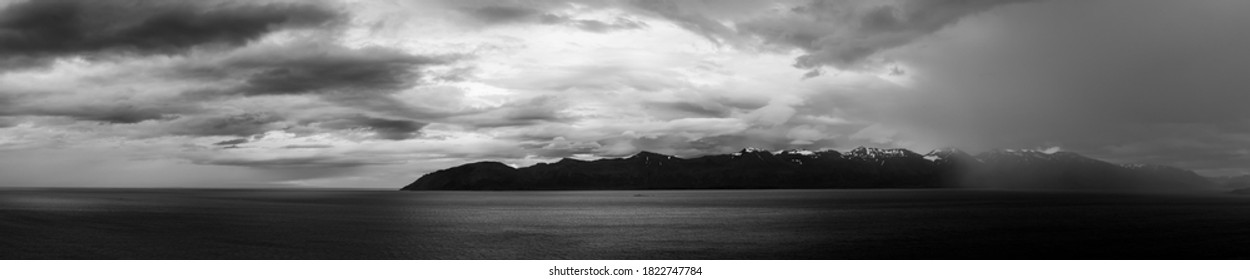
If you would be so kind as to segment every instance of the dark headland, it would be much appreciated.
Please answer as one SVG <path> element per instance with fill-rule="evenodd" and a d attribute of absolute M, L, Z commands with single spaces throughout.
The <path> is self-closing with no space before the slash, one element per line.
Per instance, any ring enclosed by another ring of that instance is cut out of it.
<path fill-rule="evenodd" d="M 1069 152 L 1048 152 L 1033 150 L 993 150 L 974 156 L 955 149 L 938 149 L 923 155 L 904 149 L 888 149 L 859 147 L 847 152 L 792 150 L 774 152 L 750 148 L 735 153 L 689 158 L 683 158 L 644 151 L 629 157 L 586 161 L 566 158 L 554 163 L 540 163 L 532 166 L 516 168 L 497 162 L 477 162 L 428 173 L 401 190 L 570 190 L 685 189 L 872 189 L 897 188 L 998 188 L 1132 191 L 1178 191 L 1215 189 L 1215 183 L 1191 171 L 1167 166 L 1135 164 L 1119 165 Z"/>

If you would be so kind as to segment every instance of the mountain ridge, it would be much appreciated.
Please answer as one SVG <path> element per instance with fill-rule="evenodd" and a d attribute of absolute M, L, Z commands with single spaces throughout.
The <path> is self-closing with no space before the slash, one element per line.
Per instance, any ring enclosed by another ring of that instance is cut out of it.
<path fill-rule="evenodd" d="M 401 190 L 579 190 L 668 189 L 875 188 L 986 188 L 1126 190 L 1177 190 L 1210 188 L 1213 183 L 1191 171 L 1173 167 L 1149 165 L 1119 165 L 1068 152 L 1002 149 L 985 152 L 974 156 L 953 148 L 938 149 L 922 155 L 905 149 L 860 147 L 844 152 L 833 150 L 782 150 L 771 152 L 763 149 L 746 148 L 734 153 L 687 158 L 645 151 L 627 157 L 584 160 L 565 158 L 555 162 L 516 168 L 497 162 L 476 162 L 428 173 Z"/>

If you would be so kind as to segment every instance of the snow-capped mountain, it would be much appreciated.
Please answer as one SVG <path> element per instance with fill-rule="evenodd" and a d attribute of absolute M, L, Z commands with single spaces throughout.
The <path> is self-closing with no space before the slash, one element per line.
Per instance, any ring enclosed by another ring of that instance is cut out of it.
<path fill-rule="evenodd" d="M 941 149 L 936 149 L 924 155 L 923 158 L 931 162 L 940 163 L 959 161 L 977 161 L 974 157 L 961 150 L 953 148 L 939 148 Z"/>
<path fill-rule="evenodd" d="M 809 150 L 803 149 L 791 149 L 787 150 L 782 150 L 774 152 L 775 155 L 787 155 L 806 156 L 810 156 L 814 157 L 818 156 L 817 152 Z"/>
<path fill-rule="evenodd" d="M 920 155 L 911 151 L 904 149 L 893 149 L 871 148 L 861 146 L 853 149 L 848 152 L 843 154 L 843 156 L 849 159 L 853 159 L 877 161 L 882 160 L 915 157 L 920 157 Z"/>
<path fill-rule="evenodd" d="M 764 149 L 752 147 L 747 147 L 740 151 L 732 154 L 734 156 L 740 156 L 752 154 L 763 153 L 768 153 L 768 151 Z"/>

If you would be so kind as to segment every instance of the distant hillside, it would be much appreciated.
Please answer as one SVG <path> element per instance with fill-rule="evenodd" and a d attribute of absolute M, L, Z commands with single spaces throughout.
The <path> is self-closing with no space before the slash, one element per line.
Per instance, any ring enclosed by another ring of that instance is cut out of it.
<path fill-rule="evenodd" d="M 749 148 L 736 153 L 687 159 L 649 152 L 641 152 L 630 157 L 587 161 L 566 158 L 554 163 L 542 163 L 527 167 L 515 168 L 496 162 L 478 162 L 429 173 L 402 190 L 599 190 L 622 189 L 741 189 L 780 188 L 952 188 L 957 187 L 1095 189 L 1120 190 L 1182 190 L 1211 188 L 1212 182 L 1190 171 L 1171 167 L 1146 165 L 1117 165 L 1067 152 L 1051 153 L 1029 150 L 997 150 L 973 156 L 955 149 L 939 149 L 923 155 L 904 149 L 886 149 L 861 147 L 843 153 L 836 151 L 787 150 L 775 152 Z"/>
<path fill-rule="evenodd" d="M 1134 191 L 1202 190 L 1213 189 L 1214 184 L 1207 179 L 1191 171 L 1167 166 L 1139 164 L 1118 165 L 1068 152 L 1047 153 L 1034 150 L 995 150 L 978 155 L 974 168 L 970 168 L 965 181 L 966 186 L 988 188 L 1035 189 L 1097 190 L 1117 190 Z"/>
<path fill-rule="evenodd" d="M 1225 189 L 1238 190 L 1244 193 L 1250 192 L 1250 175 L 1241 175 L 1243 176 L 1225 177 L 1220 177 L 1212 178 L 1212 180 L 1221 187 Z"/>

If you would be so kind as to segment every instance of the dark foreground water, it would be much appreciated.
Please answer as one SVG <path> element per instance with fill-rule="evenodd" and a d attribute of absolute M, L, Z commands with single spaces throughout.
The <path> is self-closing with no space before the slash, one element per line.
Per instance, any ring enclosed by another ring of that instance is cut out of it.
<path fill-rule="evenodd" d="M 808 190 L 508 192 L 440 192 L 269 190 L 0 189 L 0 259 L 218 259 L 811 259 L 1250 259 L 1250 197 L 1227 195 L 1180 196 L 947 190 Z"/>

